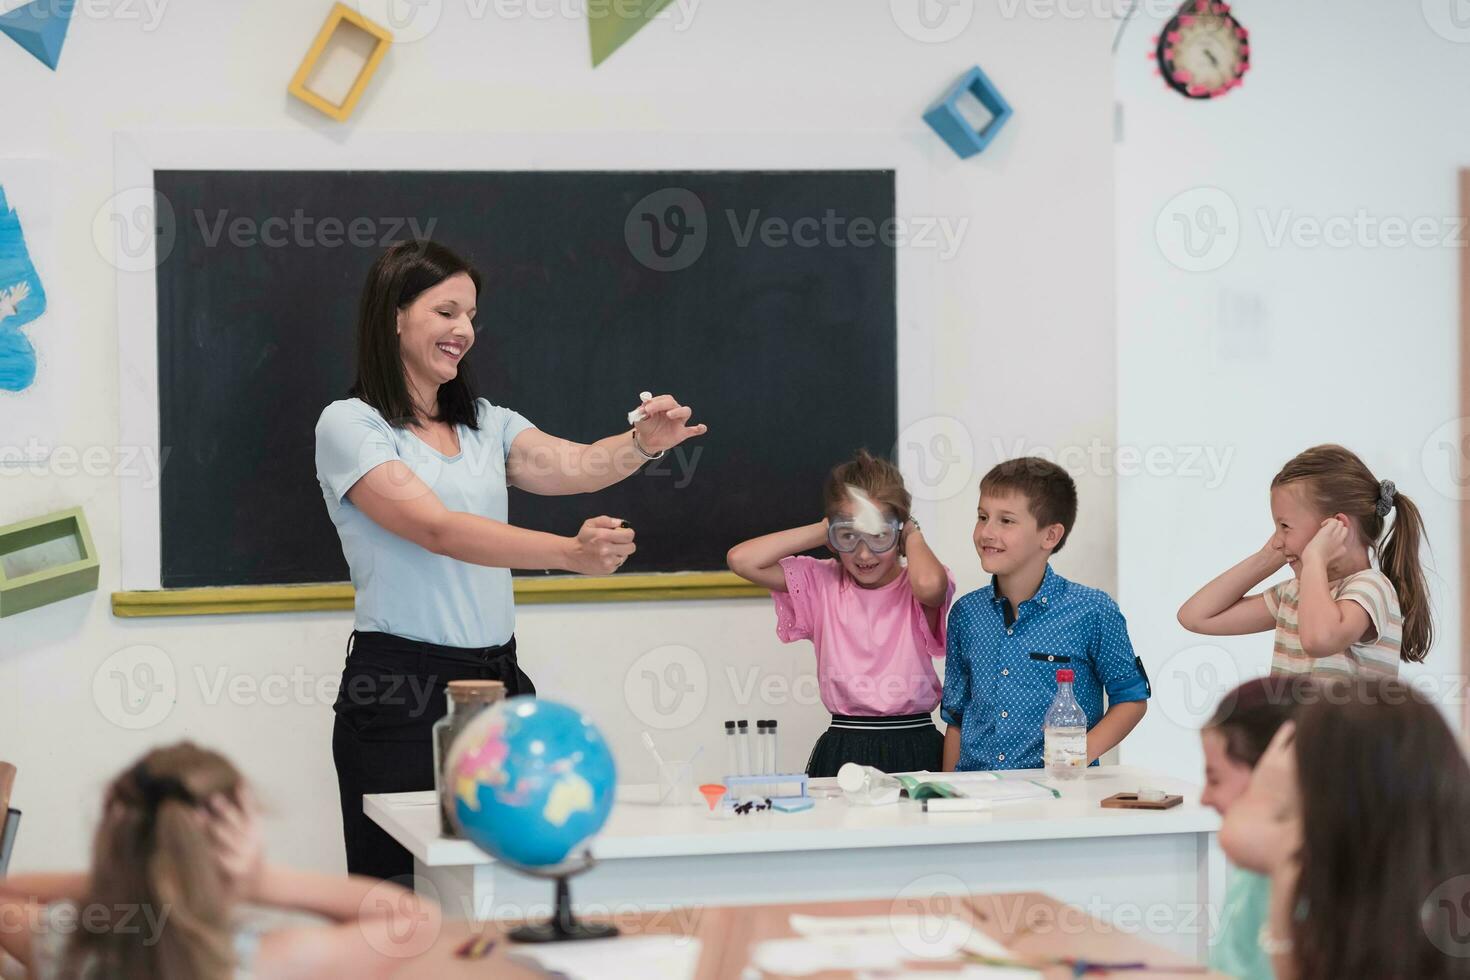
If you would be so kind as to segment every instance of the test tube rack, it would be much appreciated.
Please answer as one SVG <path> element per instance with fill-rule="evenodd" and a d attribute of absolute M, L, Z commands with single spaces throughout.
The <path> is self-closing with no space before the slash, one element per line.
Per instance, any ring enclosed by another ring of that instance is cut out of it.
<path fill-rule="evenodd" d="M 773 787 L 787 790 L 794 789 L 796 792 L 761 793 L 760 796 L 768 796 L 773 800 L 804 799 L 808 797 L 808 776 L 804 773 L 791 773 L 789 774 L 763 774 L 744 776 L 726 776 L 723 781 L 726 788 L 725 801 L 736 801 L 748 797 L 755 797 L 754 787 Z"/>

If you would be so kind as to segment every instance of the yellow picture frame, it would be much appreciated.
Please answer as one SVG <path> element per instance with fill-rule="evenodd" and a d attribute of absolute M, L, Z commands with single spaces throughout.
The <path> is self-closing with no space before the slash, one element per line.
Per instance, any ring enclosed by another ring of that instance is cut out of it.
<path fill-rule="evenodd" d="M 354 590 L 348 583 L 219 587 L 124 591 L 112 593 L 112 614 L 120 618 L 350 610 L 354 608 Z M 766 598 L 770 592 L 729 572 L 690 572 L 635 574 L 593 577 L 571 576 L 518 577 L 513 581 L 517 605 L 742 598 Z"/>
<path fill-rule="evenodd" d="M 333 7 L 287 88 L 290 94 L 328 116 L 340 122 L 349 118 L 393 41 L 392 33 L 339 1 Z M 377 40 L 368 58 L 342 102 L 338 105 L 306 86 L 336 34 L 344 25 L 363 31 Z"/>

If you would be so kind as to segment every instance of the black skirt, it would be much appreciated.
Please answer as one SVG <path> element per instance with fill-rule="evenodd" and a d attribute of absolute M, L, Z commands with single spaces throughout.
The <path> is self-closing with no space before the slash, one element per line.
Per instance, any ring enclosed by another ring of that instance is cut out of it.
<path fill-rule="evenodd" d="M 368 794 L 430 790 L 434 788 L 432 727 L 447 711 L 445 692 L 449 681 L 465 679 L 498 680 L 506 685 L 506 697 L 535 694 L 534 685 L 517 664 L 515 638 L 498 647 L 467 649 L 437 645 L 383 633 L 353 631 L 334 710 L 333 755 L 337 774 L 349 873 L 408 881 L 413 872 L 413 856 L 363 813 L 362 796 Z"/>
<path fill-rule="evenodd" d="M 909 715 L 880 717 L 833 715 L 831 725 L 814 746 L 807 765 L 807 775 L 811 777 L 835 776 L 842 765 L 851 762 L 876 768 L 887 773 L 942 770 L 943 738 L 927 713 Z"/>

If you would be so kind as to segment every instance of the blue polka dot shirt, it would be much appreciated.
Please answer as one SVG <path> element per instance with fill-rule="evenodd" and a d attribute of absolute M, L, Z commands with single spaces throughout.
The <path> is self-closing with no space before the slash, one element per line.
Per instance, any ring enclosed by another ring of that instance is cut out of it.
<path fill-rule="evenodd" d="M 955 601 L 948 622 L 947 651 L 941 713 L 946 724 L 960 726 L 962 746 L 957 767 L 960 771 L 1043 767 L 1043 721 L 1057 690 L 1056 670 L 1074 669 L 1074 696 L 1087 716 L 1089 730 L 1102 718 L 1104 689 L 1111 704 L 1148 699 L 1152 691 L 1141 661 L 1134 654 L 1124 618 L 1115 602 L 1107 593 L 1071 582 L 1048 567 L 1036 594 L 1013 611 L 994 582 Z"/>

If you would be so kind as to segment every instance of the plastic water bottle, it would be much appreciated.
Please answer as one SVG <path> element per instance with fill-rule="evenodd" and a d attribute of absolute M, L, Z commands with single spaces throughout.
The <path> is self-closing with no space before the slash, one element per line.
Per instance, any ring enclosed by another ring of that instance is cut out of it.
<path fill-rule="evenodd" d="M 850 804 L 864 806 L 886 805 L 898 802 L 903 787 L 898 779 L 875 768 L 850 762 L 840 766 L 837 776 L 838 783 Z"/>
<path fill-rule="evenodd" d="M 1087 752 L 1087 717 L 1073 696 L 1074 670 L 1060 668 L 1057 672 L 1058 691 L 1045 716 L 1044 725 L 1044 764 L 1048 775 L 1058 779 L 1074 779 L 1082 776 L 1088 763 Z"/>

